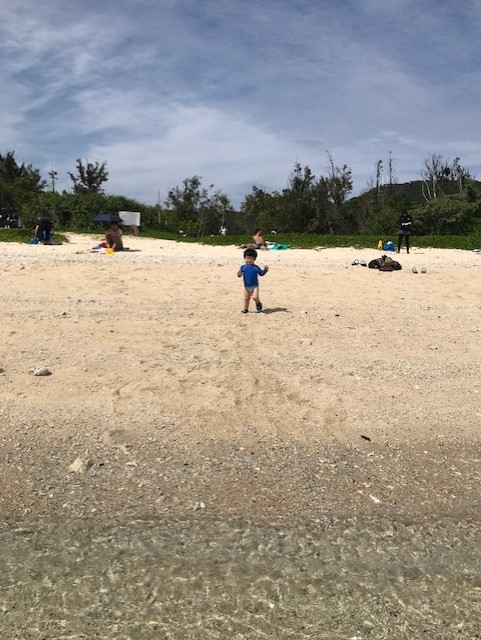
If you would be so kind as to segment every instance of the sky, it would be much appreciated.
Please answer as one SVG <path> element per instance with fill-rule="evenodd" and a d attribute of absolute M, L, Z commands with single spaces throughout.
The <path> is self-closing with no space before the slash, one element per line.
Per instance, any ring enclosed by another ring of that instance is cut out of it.
<path fill-rule="evenodd" d="M 75 161 L 107 163 L 106 193 L 127 196 L 151 205 L 165 200 L 169 190 L 195 174 L 202 177 L 202 185 L 225 193 L 237 207 L 254 186 L 270 191 L 285 189 L 296 162 L 309 167 L 316 176 L 327 174 L 329 151 L 336 166 L 348 166 L 353 173 L 353 196 L 362 192 L 373 178 L 378 159 L 387 164 L 390 153 L 398 183 L 418 179 L 424 160 L 435 152 L 450 160 L 460 156 L 460 163 L 481 180 L 481 0 L 105 0 L 101 3 L 90 0 L 2 0 L 0 12 L 0 151 L 14 150 L 17 161 L 35 166 L 46 180 L 52 168 L 58 173 L 57 190 L 73 188 L 67 171 L 75 172 Z"/>

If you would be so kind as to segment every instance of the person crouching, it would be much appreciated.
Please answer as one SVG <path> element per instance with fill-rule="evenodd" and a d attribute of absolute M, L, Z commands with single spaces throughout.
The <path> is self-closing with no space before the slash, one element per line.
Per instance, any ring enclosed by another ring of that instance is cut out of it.
<path fill-rule="evenodd" d="M 122 237 L 123 233 L 117 222 L 112 222 L 109 229 L 105 232 L 105 240 L 108 248 L 112 248 L 114 252 L 123 250 L 123 244 Z"/>

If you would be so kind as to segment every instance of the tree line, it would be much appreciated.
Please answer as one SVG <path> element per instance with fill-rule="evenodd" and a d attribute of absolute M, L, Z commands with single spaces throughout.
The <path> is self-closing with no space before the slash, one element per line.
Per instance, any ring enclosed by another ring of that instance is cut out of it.
<path fill-rule="evenodd" d="M 390 153 L 386 162 L 379 160 L 375 165 L 372 176 L 361 195 L 350 198 L 353 187 L 352 173 L 347 164 L 338 167 L 328 151 L 325 172 L 316 177 L 309 166 L 295 163 L 283 190 L 270 192 L 253 185 L 237 210 L 233 207 L 228 196 L 212 186 L 204 187 L 200 176 L 195 175 L 170 189 L 162 203 L 148 205 L 120 195 L 108 195 L 105 191 L 108 175 L 106 162 L 87 162 L 77 159 L 74 172 L 67 172 L 72 182 L 72 190 L 59 193 L 56 189 L 57 172 L 52 169 L 48 174 L 50 182 L 42 178 L 39 170 L 28 164 L 18 162 L 13 150 L 0 155 L 0 209 L 17 209 L 24 227 L 33 227 L 40 216 L 49 215 L 58 227 L 75 230 L 95 228 L 91 220 L 99 213 L 133 210 L 142 212 L 142 227 L 200 237 L 217 233 L 221 225 L 226 225 L 232 235 L 249 233 L 256 227 L 283 232 L 323 234 L 390 234 L 395 232 L 400 210 L 407 206 L 415 220 L 416 234 L 465 234 L 481 232 L 481 185 L 460 162 L 460 157 L 449 160 L 438 154 L 428 155 L 420 171 L 420 180 L 402 184 L 397 182 L 393 160 Z"/>

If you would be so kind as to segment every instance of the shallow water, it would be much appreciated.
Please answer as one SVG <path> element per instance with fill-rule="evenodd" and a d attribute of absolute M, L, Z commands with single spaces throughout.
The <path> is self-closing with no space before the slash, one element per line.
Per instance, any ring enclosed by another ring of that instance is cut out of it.
<path fill-rule="evenodd" d="M 478 523 L 467 520 L 443 519 L 394 520 L 387 518 L 362 519 L 341 514 L 305 519 L 223 519 L 200 516 L 160 520 L 61 520 L 5 525 L 0 530 L 2 551 L 0 636 L 6 638 L 58 640 L 87 638 L 114 639 L 308 638 L 345 639 L 481 638 L 481 538 Z"/>

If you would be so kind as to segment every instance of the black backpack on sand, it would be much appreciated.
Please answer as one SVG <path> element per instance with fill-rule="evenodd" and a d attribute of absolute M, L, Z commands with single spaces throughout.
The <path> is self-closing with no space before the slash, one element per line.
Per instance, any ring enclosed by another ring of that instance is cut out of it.
<path fill-rule="evenodd" d="M 372 260 L 369 263 L 367 267 L 377 269 L 381 271 L 394 271 L 401 270 L 402 268 L 401 264 L 390 257 L 385 255 L 384 254 L 381 258 Z"/>

